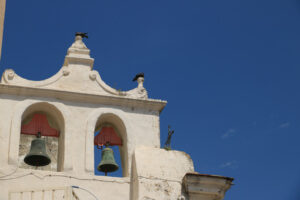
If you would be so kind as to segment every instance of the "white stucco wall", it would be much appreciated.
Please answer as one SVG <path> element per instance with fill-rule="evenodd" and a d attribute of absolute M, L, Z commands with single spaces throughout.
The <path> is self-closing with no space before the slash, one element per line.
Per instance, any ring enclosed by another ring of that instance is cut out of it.
<path fill-rule="evenodd" d="M 76 176 L 61 172 L 58 173 L 34 170 L 25 170 L 19 169 L 11 178 L 16 177 L 20 177 L 15 179 L 5 180 L 0 180 L 0 199 L 7 200 L 9 199 L 9 194 L 13 192 L 22 192 L 47 190 L 51 189 L 67 187 L 76 186 L 87 189 L 100 199 L 121 200 L 129 200 L 130 182 L 128 178 L 120 178 L 110 177 L 96 176 L 98 177 L 90 176 L 82 176 L 80 175 Z M 76 193 L 80 200 L 96 200 L 91 194 L 76 189 Z M 53 199 L 60 200 L 60 198 L 53 198 Z M 18 200 L 24 200 L 19 198 Z"/>
<path fill-rule="evenodd" d="M 18 96 L 6 95 L 0 95 L 0 111 L 6 115 L 0 115 L 0 131 L 1 141 L 0 150 L 7 153 L 0 157 L 1 167 L 8 164 L 17 165 L 19 154 L 20 129 L 22 118 L 22 113 L 31 106 L 45 102 L 49 103 L 59 109 L 59 105 L 65 109 L 60 110 L 65 118 L 65 136 L 69 139 L 65 139 L 64 146 L 67 147 L 64 158 L 69 158 L 63 163 L 66 165 L 65 170 L 70 170 L 71 167 L 74 173 L 94 173 L 94 155 L 93 144 L 94 132 L 98 118 L 107 113 L 113 114 L 120 117 L 126 127 L 127 147 L 128 160 L 126 163 L 128 166 L 128 171 L 124 174 L 128 176 L 130 171 L 131 158 L 135 148 L 140 145 L 158 148 L 160 146 L 159 131 L 159 119 L 158 112 L 150 112 L 146 110 L 138 109 L 133 110 L 130 108 L 111 107 L 99 104 L 90 104 L 70 102 L 58 100 L 41 98 L 27 98 Z"/>
<path fill-rule="evenodd" d="M 182 180 L 185 174 L 189 172 L 193 172 L 194 168 L 193 163 L 189 155 L 183 152 L 179 151 L 167 150 L 158 148 L 140 147 L 135 150 L 134 159 L 134 165 L 132 175 L 132 180 L 134 180 L 134 188 L 138 188 L 138 190 L 132 192 L 132 200 L 149 199 L 155 199 L 174 200 L 181 199 L 184 195 L 182 191 Z"/>
<path fill-rule="evenodd" d="M 61 186 L 69 186 L 70 184 L 81 185 L 88 188 L 100 196 L 108 197 L 113 194 L 116 188 L 119 192 L 108 199 L 120 199 L 120 196 L 127 196 L 121 199 L 129 199 L 129 178 L 98 177 L 94 176 L 94 155 L 93 146 L 94 130 L 99 117 L 104 114 L 108 113 L 116 115 L 126 124 L 126 129 L 128 160 L 126 160 L 127 169 L 126 176 L 130 176 L 131 169 L 131 159 L 136 147 L 140 145 L 157 148 L 160 146 L 159 133 L 159 116 L 158 112 L 149 111 L 141 109 L 124 108 L 113 106 L 115 107 L 99 104 L 88 104 L 80 102 L 71 102 L 47 98 L 31 98 L 19 96 L 1 94 L 0 97 L 0 152 L 1 150 L 0 163 L 2 173 L 0 173 L 0 179 L 2 174 L 8 174 L 20 165 L 19 160 L 19 152 L 20 130 L 23 112 L 35 105 L 42 105 L 46 103 L 54 106 L 61 111 L 65 121 L 65 138 L 63 145 L 65 146 L 64 165 L 62 172 L 58 172 L 59 175 L 70 176 L 74 176 L 81 175 L 85 180 L 88 176 L 88 180 L 83 181 L 64 177 L 55 177 L 53 172 L 43 172 L 38 170 L 26 169 L 20 169 L 9 178 L 30 173 L 47 173 L 53 176 L 45 179 L 41 179 L 31 175 L 16 179 L 8 180 L 0 180 L 0 194 L 0 199 L 6 199 L 9 191 L 13 188 L 19 188 L 25 191 L 31 188 L 52 187 L 57 186 L 57 182 Z M 94 179 L 102 178 L 113 182 L 98 181 L 94 182 Z M 97 190 L 95 185 L 102 188 Z M 121 184 L 114 182 L 120 180 Z M 31 181 L 30 185 L 24 184 Z"/>

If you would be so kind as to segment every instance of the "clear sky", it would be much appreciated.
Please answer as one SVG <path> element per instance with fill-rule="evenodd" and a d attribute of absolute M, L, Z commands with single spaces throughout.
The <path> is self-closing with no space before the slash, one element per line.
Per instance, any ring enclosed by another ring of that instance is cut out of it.
<path fill-rule="evenodd" d="M 196 171 L 203 173 L 235 177 L 234 185 L 227 193 L 225 200 L 300 200 L 300 89 L 300 0 L 184 0 L 137 0 L 133 1 L 115 0 L 106 1 L 100 0 L 65 0 L 39 1 L 35 0 L 17 1 L 7 0 L 2 60 L 0 64 L 1 73 L 7 68 L 12 68 L 20 75 L 27 79 L 40 80 L 49 77 L 56 73 L 62 65 L 67 49 L 74 40 L 74 32 L 88 32 L 90 37 L 85 43 L 91 50 L 91 55 L 95 60 L 94 69 L 99 71 L 104 81 L 115 89 L 128 90 L 137 86 L 131 80 L 137 72 L 145 72 L 145 85 L 150 97 L 167 100 L 168 104 L 161 115 L 161 133 L 162 145 L 166 138 L 168 123 L 175 131 L 171 148 L 189 153 L 193 159 Z"/>

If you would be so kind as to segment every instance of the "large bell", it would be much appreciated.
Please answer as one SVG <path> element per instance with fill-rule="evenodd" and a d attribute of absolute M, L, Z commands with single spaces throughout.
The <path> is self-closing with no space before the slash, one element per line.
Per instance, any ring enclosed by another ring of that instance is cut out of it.
<path fill-rule="evenodd" d="M 97 168 L 98 170 L 99 171 L 104 172 L 106 176 L 108 172 L 113 172 L 117 170 L 118 170 L 119 167 L 115 161 L 113 150 L 110 148 L 106 147 L 106 148 L 102 150 L 102 159 Z"/>
<path fill-rule="evenodd" d="M 39 137 L 35 139 L 31 142 L 31 146 L 30 151 L 26 156 L 24 159 L 24 162 L 29 165 L 38 167 L 41 166 L 45 166 L 51 163 L 51 159 L 50 158 L 47 154 L 46 152 L 46 148 L 45 141 L 38 136 Z"/>

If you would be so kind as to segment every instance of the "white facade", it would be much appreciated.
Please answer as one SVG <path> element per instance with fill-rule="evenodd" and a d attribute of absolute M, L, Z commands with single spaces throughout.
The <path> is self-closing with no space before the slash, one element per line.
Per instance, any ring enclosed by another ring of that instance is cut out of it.
<path fill-rule="evenodd" d="M 232 179 L 227 177 L 202 175 L 195 172 L 191 158 L 185 152 L 173 151 L 167 151 L 160 148 L 160 131 L 159 116 L 167 101 L 149 99 L 146 90 L 143 86 L 144 78 L 138 78 L 138 87 L 129 91 L 118 91 L 105 84 L 97 71 L 92 70 L 94 61 L 90 56 L 90 51 L 82 41 L 81 36 L 76 36 L 75 41 L 68 50 L 63 66 L 57 74 L 48 79 L 41 81 L 32 81 L 21 78 L 10 68 L 3 73 L 0 86 L 0 200 L 43 199 L 76 199 L 87 200 L 92 199 L 125 200 L 172 200 L 181 199 L 222 200 L 226 191 L 230 187 Z M 21 167 L 23 157 L 20 152 L 20 133 L 21 125 L 34 113 L 45 113 L 52 127 L 59 130 L 61 134 L 57 143 L 57 170 L 52 171 L 46 168 L 34 169 Z M 94 147 L 93 142 L 95 130 L 107 123 L 113 125 L 122 139 L 123 145 L 120 149 L 122 163 L 123 177 L 94 176 Z"/>

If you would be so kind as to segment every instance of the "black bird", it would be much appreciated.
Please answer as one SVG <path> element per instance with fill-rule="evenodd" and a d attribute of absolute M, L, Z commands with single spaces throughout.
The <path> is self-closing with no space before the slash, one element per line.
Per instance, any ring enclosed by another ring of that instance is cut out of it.
<path fill-rule="evenodd" d="M 144 77 L 144 73 L 142 72 L 143 73 L 138 73 L 134 78 L 132 81 L 138 81 L 136 80 L 140 77 Z"/>
<path fill-rule="evenodd" d="M 75 36 L 81 36 L 83 38 L 88 38 L 88 35 L 87 34 L 89 33 L 77 32 L 76 31 Z"/>

